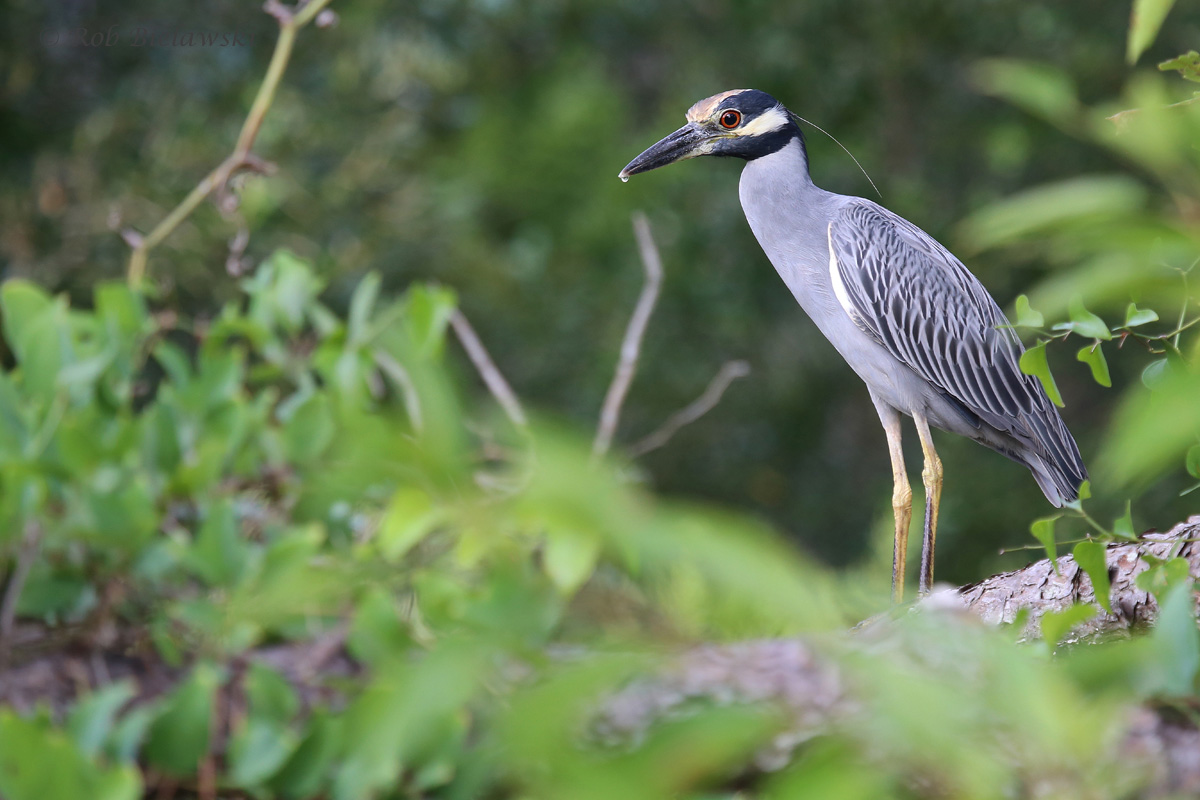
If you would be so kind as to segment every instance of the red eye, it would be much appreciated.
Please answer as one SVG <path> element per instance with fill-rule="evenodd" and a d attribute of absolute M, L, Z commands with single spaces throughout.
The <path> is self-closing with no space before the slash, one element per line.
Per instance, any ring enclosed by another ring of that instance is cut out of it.
<path fill-rule="evenodd" d="M 733 129 L 739 126 L 742 120 L 742 116 L 739 111 L 730 109 L 724 112 L 721 116 L 719 121 L 721 126 L 727 129 Z"/>

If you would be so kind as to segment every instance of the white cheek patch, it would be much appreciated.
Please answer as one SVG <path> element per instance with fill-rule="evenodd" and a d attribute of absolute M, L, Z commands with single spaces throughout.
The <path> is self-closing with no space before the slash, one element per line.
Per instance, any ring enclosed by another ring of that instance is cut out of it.
<path fill-rule="evenodd" d="M 782 128 L 789 123 L 788 115 L 781 107 L 775 106 L 752 120 L 736 131 L 736 135 L 752 137 L 767 134 Z"/>

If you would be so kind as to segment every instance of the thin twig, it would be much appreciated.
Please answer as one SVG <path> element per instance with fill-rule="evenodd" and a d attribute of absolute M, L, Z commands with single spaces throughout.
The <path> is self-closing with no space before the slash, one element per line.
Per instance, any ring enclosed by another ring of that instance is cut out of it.
<path fill-rule="evenodd" d="M 14 628 L 17 606 L 26 581 L 38 554 L 41 537 L 41 526 L 35 522 L 29 522 L 26 526 L 23 539 L 17 553 L 16 562 L 0 603 L 0 663 L 7 660 Z"/>
<path fill-rule="evenodd" d="M 598 457 L 608 453 L 618 425 L 621 409 L 635 374 L 641 348 L 648 322 L 657 301 L 663 276 L 661 259 L 645 215 L 636 211 L 632 218 L 633 226 L 645 275 L 645 281 L 622 342 L 619 361 L 602 407 L 599 424 L 593 445 L 593 454 Z"/>
<path fill-rule="evenodd" d="M 471 361 L 483 379 L 489 390 L 514 425 L 523 428 L 527 426 L 527 419 L 515 394 L 493 361 L 476 333 L 465 316 L 459 309 L 455 309 L 449 319 L 450 324 Z"/>
<path fill-rule="evenodd" d="M 699 397 L 687 406 L 671 415 L 658 429 L 632 445 L 629 449 L 631 456 L 638 457 L 663 446 L 683 427 L 694 422 L 715 407 L 720 401 L 725 391 L 734 381 L 750 375 L 750 366 L 746 361 L 737 360 L 725 362 Z"/>
<path fill-rule="evenodd" d="M 149 234 L 139 237 L 129 233 L 124 234 L 125 239 L 134 243 L 128 267 L 128 283 L 136 287 L 144 279 L 149 252 L 164 240 L 213 192 L 222 189 L 235 172 L 246 167 L 257 170 L 265 169 L 264 162 L 250 152 L 264 119 L 274 100 L 276 92 L 291 55 L 297 31 L 309 23 L 332 0 L 312 0 L 301 7 L 291 9 L 283 6 L 275 0 L 268 0 L 263 9 L 279 21 L 280 33 L 266 74 L 241 130 L 233 152 L 204 178 Z"/>

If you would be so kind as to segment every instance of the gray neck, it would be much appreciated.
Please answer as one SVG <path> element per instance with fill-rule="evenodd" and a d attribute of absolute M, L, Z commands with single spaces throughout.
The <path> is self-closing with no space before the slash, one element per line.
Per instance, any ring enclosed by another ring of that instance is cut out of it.
<path fill-rule="evenodd" d="M 812 248 L 813 243 L 822 244 L 830 217 L 830 200 L 836 196 L 816 186 L 810 177 L 805 149 L 799 141 L 794 141 L 776 152 L 748 162 L 742 173 L 739 188 L 740 200 L 748 222 L 764 251 L 786 279 L 785 268 L 796 265 L 798 253 L 818 249 L 827 263 L 827 247 Z M 790 251 L 790 256 L 785 257 L 784 250 Z"/>
<path fill-rule="evenodd" d="M 742 173 L 739 188 L 740 199 L 747 220 L 760 245 L 779 274 L 808 313 L 816 319 L 821 316 L 825 306 L 836 302 L 831 292 L 827 230 L 833 214 L 842 197 L 817 187 L 810 177 L 805 151 L 799 142 L 793 142 L 778 151 L 748 162 Z"/>

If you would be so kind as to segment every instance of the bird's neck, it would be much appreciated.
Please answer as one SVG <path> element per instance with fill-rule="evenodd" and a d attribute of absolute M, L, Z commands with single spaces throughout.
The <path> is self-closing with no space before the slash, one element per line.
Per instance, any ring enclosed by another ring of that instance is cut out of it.
<path fill-rule="evenodd" d="M 805 166 L 803 171 L 807 176 L 807 149 L 803 134 L 796 122 L 789 118 L 788 123 L 782 127 L 767 134 L 754 137 L 755 147 L 751 154 L 743 157 L 750 162 L 768 159 L 772 159 L 786 150 L 790 152 L 797 150 Z"/>
<path fill-rule="evenodd" d="M 802 139 L 795 139 L 775 152 L 749 161 L 744 168 L 740 180 L 740 201 L 751 228 L 762 247 L 783 278 L 794 291 L 807 282 L 802 273 L 808 270 L 828 270 L 828 251 L 825 243 L 830 204 L 836 196 L 815 186 L 809 174 L 807 156 Z"/>
<path fill-rule="evenodd" d="M 816 188 L 809 173 L 808 156 L 803 136 L 793 124 L 795 134 L 774 151 L 749 160 L 742 174 L 742 185 L 749 183 L 760 186 L 763 198 L 778 198 L 782 195 Z"/>

